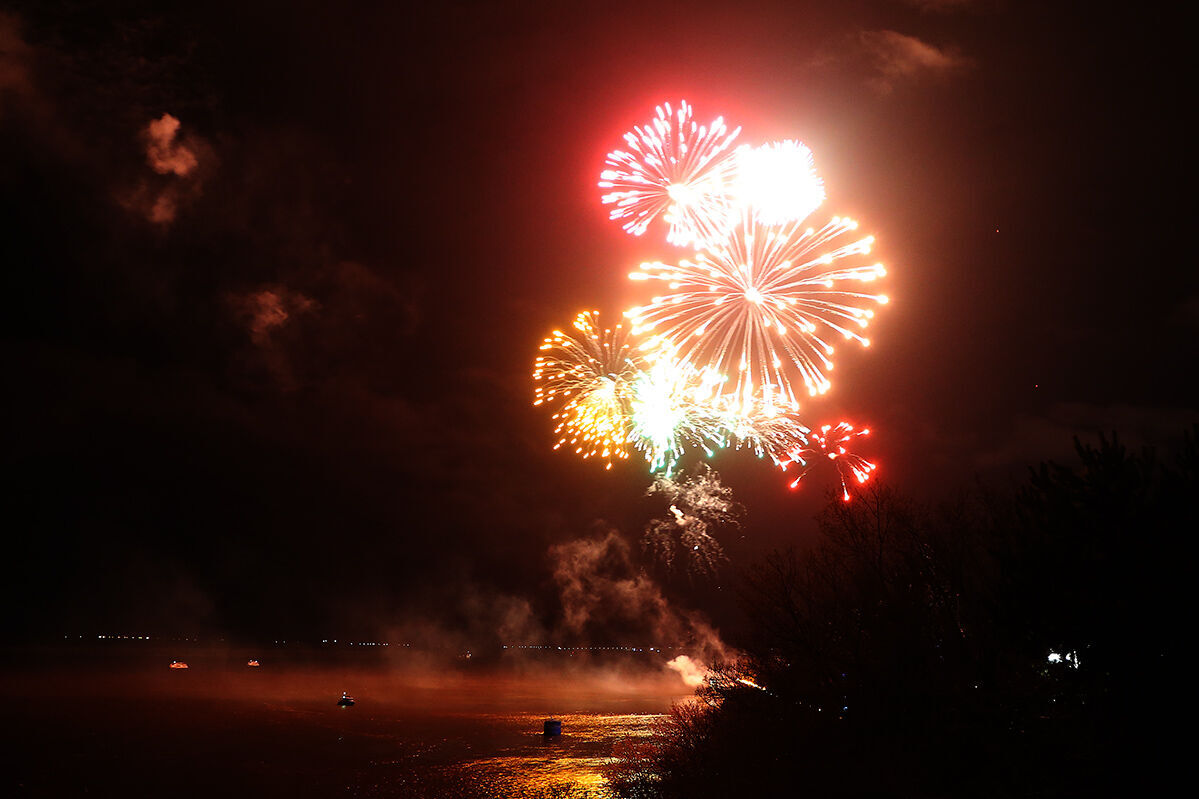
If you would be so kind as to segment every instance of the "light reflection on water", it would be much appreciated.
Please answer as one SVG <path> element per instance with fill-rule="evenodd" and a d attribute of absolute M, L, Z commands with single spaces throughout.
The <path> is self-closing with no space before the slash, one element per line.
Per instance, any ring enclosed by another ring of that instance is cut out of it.
<path fill-rule="evenodd" d="M 648 736 L 661 714 L 576 713 L 555 715 L 564 729 L 560 736 L 545 737 L 541 732 L 545 716 L 531 713 L 495 714 L 479 713 L 440 717 L 434 730 L 424 725 L 395 733 L 389 745 L 375 738 L 391 755 L 373 760 L 370 767 L 359 773 L 351 795 L 377 797 L 437 797 L 441 799 L 611 799 L 605 775 L 618 742 Z"/>
<path fill-rule="evenodd" d="M 162 794 L 184 799 L 222 794 L 327 798 L 335 796 L 412 799 L 612 799 L 605 777 L 622 742 L 646 737 L 671 705 L 689 695 L 669 670 L 619 668 L 562 670 L 446 672 L 413 669 L 357 670 L 334 668 L 275 669 L 269 662 L 252 672 L 212 666 L 193 654 L 189 671 L 169 672 L 162 661 L 145 668 L 29 670 L 0 685 L 0 704 L 9 711 L 8 729 L 20 731 L 8 753 L 18 766 L 7 775 L 31 796 L 130 795 Z M 563 723 L 561 736 L 543 737 L 543 722 L 552 715 Z M 335 700 L 347 689 L 358 701 L 354 708 L 339 708 Z"/>
<path fill-rule="evenodd" d="M 493 754 L 465 761 L 458 768 L 458 778 L 489 795 L 528 799 L 561 793 L 565 795 L 584 796 L 605 799 L 610 796 L 603 770 L 612 760 L 612 748 L 617 741 L 648 736 L 653 723 L 663 717 L 658 714 L 568 714 L 554 717 L 562 721 L 563 735 L 551 737 L 525 731 L 516 742 L 497 748 Z M 487 717 L 484 721 L 500 728 L 526 731 L 536 729 L 544 718 L 527 713 Z"/>

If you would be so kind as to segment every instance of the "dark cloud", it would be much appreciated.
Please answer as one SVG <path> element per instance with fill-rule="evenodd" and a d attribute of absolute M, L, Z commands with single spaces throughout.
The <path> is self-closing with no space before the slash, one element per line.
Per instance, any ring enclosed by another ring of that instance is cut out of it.
<path fill-rule="evenodd" d="M 1191 296 L 1180 301 L 1174 314 L 1175 320 L 1180 327 L 1192 329 L 1199 328 L 1199 296 Z M 1190 333 L 1183 333 L 1184 336 Z"/>
<path fill-rule="evenodd" d="M 900 0 L 902 4 L 912 7 L 927 13 L 951 13 L 973 8 L 986 4 L 989 0 Z"/>
<path fill-rule="evenodd" d="M 11 14 L 0 11 L 0 116 L 4 113 L 8 95 L 26 96 L 32 93 L 32 84 L 30 78 L 28 64 L 30 49 L 21 37 L 17 18 Z"/>
<path fill-rule="evenodd" d="M 1100 405 L 1073 402 L 1055 405 L 1042 414 L 1024 414 L 1017 417 L 1001 441 L 977 453 L 974 466 L 981 471 L 1014 470 L 1019 474 L 1027 465 L 1046 460 L 1068 463 L 1075 459 L 1074 437 L 1079 437 L 1086 443 L 1097 443 L 1100 436 L 1118 436 L 1123 444 L 1137 450 L 1143 447 L 1167 448 L 1199 422 L 1199 408 L 1168 408 L 1140 407 L 1126 404 Z"/>

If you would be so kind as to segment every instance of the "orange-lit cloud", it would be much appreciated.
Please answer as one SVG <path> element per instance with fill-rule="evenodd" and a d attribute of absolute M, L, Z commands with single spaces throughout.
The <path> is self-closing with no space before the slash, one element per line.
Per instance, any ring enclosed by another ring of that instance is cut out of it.
<path fill-rule="evenodd" d="M 238 314 L 244 319 L 252 341 L 260 348 L 270 348 L 272 331 L 282 326 L 295 315 L 311 311 L 316 307 L 316 303 L 311 299 L 298 292 L 293 292 L 281 287 L 264 289 L 244 295 L 235 296 L 230 299 L 230 303 Z"/>
<path fill-rule="evenodd" d="M 889 93 L 897 84 L 928 76 L 941 76 L 968 66 L 970 61 L 950 48 L 939 48 L 915 37 L 889 30 L 859 31 L 857 38 L 860 52 L 869 64 L 871 72 L 868 82 L 881 93 Z"/>
<path fill-rule="evenodd" d="M 203 180 L 202 175 L 205 164 L 212 161 L 211 150 L 203 140 L 193 134 L 183 134 L 181 120 L 165 112 L 160 118 L 150 120 L 140 134 L 147 164 L 157 177 L 142 178 L 135 189 L 121 198 L 122 204 L 143 216 L 147 221 L 165 227 L 174 221 L 182 207 L 199 196 Z"/>
<path fill-rule="evenodd" d="M 198 165 L 198 160 L 194 151 L 178 137 L 181 121 L 169 114 L 164 114 L 161 118 L 150 122 L 143 134 L 146 144 L 146 155 L 148 164 L 159 174 L 172 174 L 183 177 L 191 173 Z"/>
<path fill-rule="evenodd" d="M 226 301 L 238 323 L 246 331 L 253 346 L 240 356 L 241 364 L 251 372 L 265 372 L 275 384 L 286 389 L 294 388 L 298 383 L 296 358 L 302 329 L 293 329 L 297 317 L 314 311 L 320 306 L 317 302 L 301 293 L 279 286 L 268 286 L 247 293 L 227 295 Z"/>

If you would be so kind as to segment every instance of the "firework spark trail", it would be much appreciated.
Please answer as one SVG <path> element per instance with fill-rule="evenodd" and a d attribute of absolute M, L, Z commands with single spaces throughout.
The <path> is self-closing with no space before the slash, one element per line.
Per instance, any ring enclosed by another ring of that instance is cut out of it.
<path fill-rule="evenodd" d="M 681 507 L 686 515 L 701 517 L 710 523 L 726 525 L 735 524 L 742 510 L 732 499 L 732 491 L 721 482 L 719 473 L 702 463 L 693 475 L 681 476 L 677 480 L 660 475 L 646 493 L 650 495 L 662 495 L 671 505 Z"/>
<path fill-rule="evenodd" d="M 698 400 L 703 378 L 701 373 L 685 361 L 678 359 L 670 347 L 663 347 L 649 354 L 650 366 L 639 374 L 633 384 L 630 424 L 630 442 L 644 454 L 652 472 L 672 473 L 680 458 L 688 448 L 698 448 L 711 456 L 722 440 L 717 416 L 710 407 Z"/>
<path fill-rule="evenodd" d="M 729 214 L 729 184 L 733 162 L 728 149 L 740 132 L 739 127 L 730 131 L 720 116 L 707 126 L 693 122 L 691 105 L 683 100 L 676 109 L 669 102 L 657 107 L 655 118 L 644 127 L 637 126 L 624 137 L 629 149 L 610 152 L 598 186 L 611 190 L 601 196 L 603 204 L 613 204 L 610 219 L 623 222 L 622 228 L 633 235 L 642 235 L 654 219 L 661 215 L 668 225 L 667 241 L 673 244 L 687 246 L 715 237 L 726 227 Z"/>
<path fill-rule="evenodd" d="M 751 450 L 758 458 L 768 458 L 780 467 L 790 462 L 788 452 L 794 449 L 797 439 L 804 437 L 810 430 L 795 413 L 788 413 L 753 402 L 746 402 L 726 396 L 718 398 L 719 426 L 726 436 L 723 442 L 726 447 Z"/>
<path fill-rule="evenodd" d="M 742 509 L 732 498 L 732 490 L 723 485 L 717 473 L 704 463 L 696 473 L 676 479 L 662 475 L 658 476 L 647 491 L 648 495 L 661 495 L 668 503 L 668 516 L 650 521 L 645 530 L 642 545 L 668 568 L 673 568 L 678 552 L 686 557 L 689 570 L 711 575 L 725 558 L 723 549 L 709 530 L 718 527 L 738 526 Z"/>
<path fill-rule="evenodd" d="M 728 379 L 710 368 L 700 371 L 693 393 L 694 400 L 708 410 L 718 445 L 722 448 L 749 449 L 759 458 L 768 457 L 778 466 L 787 460 L 786 452 L 795 447 L 796 436 L 806 434 L 809 429 L 794 412 L 787 412 L 744 391 L 740 394 L 724 393 L 721 388 Z"/>
<path fill-rule="evenodd" d="M 788 372 L 796 369 L 810 396 L 826 392 L 831 385 L 825 374 L 833 368 L 830 333 L 869 347 L 869 340 L 859 333 L 875 314 L 867 305 L 887 303 L 887 296 L 858 292 L 842 286 L 847 282 L 870 282 L 887 273 L 881 264 L 839 267 L 841 260 L 869 253 L 874 238 L 869 236 L 842 243 L 838 240 L 858 227 L 853 220 L 837 217 L 820 229 L 802 229 L 798 223 L 764 227 L 747 213 L 726 242 L 679 264 L 645 263 L 630 279 L 665 281 L 672 293 L 654 297 L 649 304 L 626 311 L 636 334 L 649 333 L 676 346 L 681 358 L 731 376 L 732 394 L 760 398 L 768 407 L 777 404 L 793 411 L 800 406 Z"/>
<path fill-rule="evenodd" d="M 843 500 L 849 501 L 851 497 L 848 489 L 847 478 L 851 477 L 858 484 L 865 484 L 877 466 L 848 450 L 847 446 L 852 439 L 869 435 L 870 429 L 856 429 L 849 423 L 843 421 L 835 425 L 823 425 L 818 429 L 797 437 L 795 446 L 787 455 L 788 462 L 799 464 L 800 474 L 790 486 L 794 489 L 803 477 L 820 461 L 829 460 L 835 464 L 841 481 Z M 785 461 L 782 465 L 784 469 L 790 464 Z"/>
<path fill-rule="evenodd" d="M 594 456 L 604 459 L 609 470 L 614 459 L 628 459 L 629 421 L 632 409 L 633 384 L 641 374 L 642 363 L 634 348 L 630 346 L 628 327 L 618 324 L 614 329 L 600 326 L 598 311 L 578 313 L 573 325 L 577 333 L 566 333 L 557 330 L 544 340 L 540 348 L 545 354 L 537 357 L 534 364 L 535 406 L 561 399 L 566 401 L 552 418 L 559 422 L 553 433 L 562 435 L 554 447 L 570 446 L 585 459 Z"/>

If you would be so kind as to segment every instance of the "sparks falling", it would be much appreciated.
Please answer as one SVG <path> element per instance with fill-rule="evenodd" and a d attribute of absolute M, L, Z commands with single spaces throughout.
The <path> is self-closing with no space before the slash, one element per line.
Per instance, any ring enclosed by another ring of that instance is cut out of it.
<path fill-rule="evenodd" d="M 692 474 L 676 478 L 658 476 L 646 494 L 661 496 L 668 504 L 667 514 L 650 522 L 644 530 L 642 546 L 670 570 L 681 559 L 689 571 L 711 575 L 725 558 L 722 547 L 712 533 L 718 528 L 739 526 L 741 507 L 733 501 L 731 489 L 723 485 L 718 474 L 704 463 Z"/>

